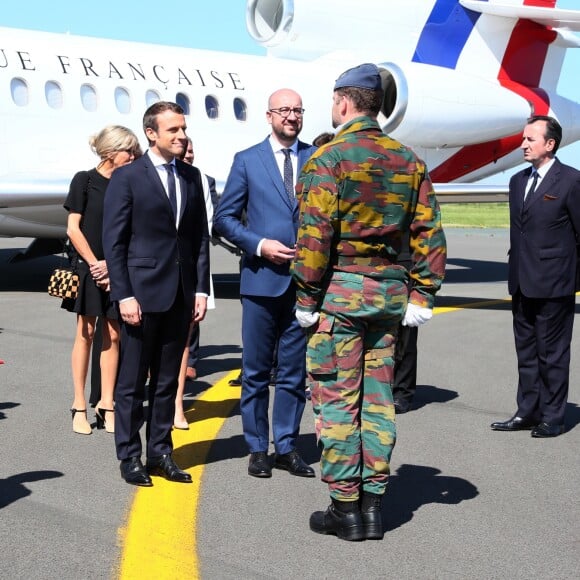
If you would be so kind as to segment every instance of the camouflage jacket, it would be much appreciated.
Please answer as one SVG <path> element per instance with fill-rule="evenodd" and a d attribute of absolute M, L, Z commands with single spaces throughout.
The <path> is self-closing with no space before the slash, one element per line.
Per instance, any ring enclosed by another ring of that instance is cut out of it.
<path fill-rule="evenodd" d="M 440 287 L 444 274 L 446 258 L 446 240 L 441 226 L 440 211 L 425 164 L 408 148 L 383 133 L 375 120 L 362 115 L 343 126 L 334 139 L 317 150 L 303 168 L 297 188 L 297 195 L 300 205 L 300 220 L 295 259 L 290 270 L 297 285 L 297 308 L 311 312 L 318 309 L 333 271 L 350 272 L 388 280 L 402 280 L 409 283 L 411 301 L 419 306 L 432 307 L 435 294 Z M 397 262 L 407 231 L 411 261 L 410 270 Z"/>

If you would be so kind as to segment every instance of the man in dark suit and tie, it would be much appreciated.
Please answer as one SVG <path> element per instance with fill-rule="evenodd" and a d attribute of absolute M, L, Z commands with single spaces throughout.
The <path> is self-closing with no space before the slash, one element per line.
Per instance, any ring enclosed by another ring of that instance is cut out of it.
<path fill-rule="evenodd" d="M 178 468 L 173 460 L 171 432 L 180 364 L 191 320 L 199 321 L 204 318 L 209 290 L 209 240 L 200 174 L 197 169 L 178 160 L 186 145 L 186 123 L 182 107 L 172 102 L 158 102 L 147 109 L 142 123 L 150 148 L 137 162 L 126 166 L 111 180 L 106 193 L 103 226 L 103 244 L 110 278 L 112 299 L 118 301 L 121 318 L 121 357 L 115 392 L 116 429 L 115 436 L 117 455 L 121 462 L 121 474 L 127 483 L 145 486 L 152 485 L 150 474 L 161 475 L 172 481 L 191 483 L 190 474 Z M 139 431 L 144 422 L 145 384 L 150 373 L 146 438 L 147 468 L 141 462 L 142 446 Z"/>
<path fill-rule="evenodd" d="M 498 431 L 531 430 L 532 437 L 553 437 L 565 432 L 564 416 L 568 393 L 570 352 L 575 306 L 578 235 L 580 231 L 580 172 L 560 162 L 555 156 L 562 138 L 562 128 L 554 118 L 546 116 L 532 116 L 524 129 L 522 147 L 525 160 L 531 163 L 531 167 L 514 175 L 510 181 L 510 241 L 508 286 L 512 299 L 513 324 L 519 376 L 516 414 L 508 421 L 492 423 L 491 428 Z"/>
<path fill-rule="evenodd" d="M 271 466 L 268 460 L 269 434 L 269 382 L 275 346 L 279 340 L 272 424 L 275 452 L 274 467 L 284 469 L 297 476 L 314 477 L 314 470 L 302 460 L 295 447 L 305 403 L 305 335 L 295 319 L 295 287 L 289 272 L 289 265 L 294 256 L 298 219 L 298 205 L 295 199 L 294 186 L 297 174 L 315 149 L 297 139 L 302 127 L 304 111 L 301 98 L 294 90 L 280 89 L 270 96 L 266 118 L 272 129 L 271 135 L 259 144 L 236 154 L 214 221 L 214 227 L 218 233 L 244 251 L 241 272 L 243 366 L 241 411 L 244 435 L 250 452 L 248 473 L 255 477 L 271 477 Z"/>

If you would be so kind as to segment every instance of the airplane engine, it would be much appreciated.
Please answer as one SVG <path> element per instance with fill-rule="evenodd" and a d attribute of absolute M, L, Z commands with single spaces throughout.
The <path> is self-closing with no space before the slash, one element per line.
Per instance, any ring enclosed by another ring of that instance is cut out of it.
<path fill-rule="evenodd" d="M 447 148 L 464 146 L 496 139 L 520 132 L 532 110 L 529 102 L 500 85 L 478 77 L 459 73 L 454 70 L 411 62 L 403 66 L 387 62 L 379 64 L 385 95 L 379 122 L 385 132 L 404 143 L 409 142 L 425 148 Z"/>
<path fill-rule="evenodd" d="M 364 46 L 371 37 L 384 34 L 384 0 L 364 0 L 364 9 L 353 16 L 353 0 L 264 0 L 247 0 L 246 11 L 246 26 L 250 36 L 267 49 L 269 55 L 300 60 L 311 60 L 319 56 L 344 48 L 344 38 L 348 38 L 349 46 Z M 405 0 L 408 2 L 424 4 L 424 0 Z M 329 15 L 332 15 L 332 28 L 327 30 L 329 23 Z M 356 18 L 356 26 L 353 26 L 353 18 Z"/>

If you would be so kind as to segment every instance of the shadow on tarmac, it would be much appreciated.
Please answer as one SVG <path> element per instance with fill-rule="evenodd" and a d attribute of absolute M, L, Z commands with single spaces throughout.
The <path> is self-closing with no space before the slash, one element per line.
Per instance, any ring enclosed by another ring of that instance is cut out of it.
<path fill-rule="evenodd" d="M 511 311 L 511 302 L 508 298 L 506 289 L 506 300 L 493 300 L 489 298 L 478 297 L 452 296 L 436 296 L 435 303 L 435 307 L 456 308 L 476 310 L 484 310 Z"/>
<path fill-rule="evenodd" d="M 0 251 L 0 291 L 22 292 L 47 292 L 50 275 L 55 268 L 68 266 L 68 259 L 62 256 L 55 255 L 27 260 L 23 262 L 9 263 L 9 259 L 14 255 L 20 251 L 20 249 L 4 249 Z"/>
<path fill-rule="evenodd" d="M 0 479 L 0 509 L 16 501 L 32 494 L 32 491 L 22 484 L 32 482 L 60 477 L 64 475 L 62 472 L 54 471 L 31 471 L 8 477 L 4 479 Z"/>
<path fill-rule="evenodd" d="M 430 385 L 417 385 L 412 407 L 415 410 L 419 409 L 431 403 L 444 403 L 452 400 L 458 397 L 458 392 Z"/>
<path fill-rule="evenodd" d="M 69 267 L 69 259 L 62 255 L 52 255 L 33 258 L 20 262 L 11 263 L 10 259 L 23 250 L 23 248 L 0 249 L 0 291 L 21 292 L 47 292 L 48 282 L 52 272 L 55 268 Z M 215 297 L 222 299 L 232 299 L 239 300 L 239 273 L 232 274 L 224 273 L 214 273 L 213 277 Z"/>
<path fill-rule="evenodd" d="M 247 447 L 242 435 L 236 435 L 226 439 L 220 439 L 201 441 L 187 444 L 182 446 L 174 451 L 174 455 L 177 462 L 183 469 L 188 469 L 196 466 L 209 464 L 236 458 L 242 458 L 248 455 Z M 212 406 L 220 406 L 222 402 L 209 404 Z M 199 417 L 197 406 L 195 416 Z M 231 402 L 231 400 L 226 400 L 226 402 Z"/>
<path fill-rule="evenodd" d="M 479 493 L 477 487 L 468 481 L 457 477 L 441 476 L 441 470 L 433 467 L 407 464 L 402 464 L 389 479 L 388 490 L 383 505 L 383 521 L 386 522 L 385 531 L 392 531 L 409 522 L 420 507 L 431 503 L 450 504 L 454 505 L 466 500 L 474 499 Z"/>
<path fill-rule="evenodd" d="M 511 311 L 511 301 L 508 296 L 506 288 L 506 299 L 498 300 L 494 300 L 489 298 L 479 297 L 449 296 L 437 296 L 435 300 L 435 307 L 450 308 L 458 308 L 468 310 L 484 310 L 507 311 Z M 580 314 L 580 304 L 575 304 L 575 314 Z"/>
<path fill-rule="evenodd" d="M 508 268 L 506 262 L 453 258 L 447 259 L 447 270 L 446 268 L 444 283 L 478 283 L 483 282 L 487 283 L 494 282 L 507 281 Z M 449 266 L 454 266 L 454 268 L 449 268 Z"/>
<path fill-rule="evenodd" d="M 0 405 L 0 420 L 5 419 L 7 415 L 2 411 L 6 409 L 11 409 L 16 407 L 20 405 L 20 403 L 5 402 L 1 402 Z"/>
<path fill-rule="evenodd" d="M 241 368 L 241 355 L 242 349 L 239 345 L 229 344 L 222 344 L 220 345 L 213 345 L 201 346 L 199 350 L 199 359 L 196 365 L 197 376 L 202 377 L 216 373 L 227 372 Z M 215 358 L 225 354 L 237 354 L 240 356 L 227 358 Z"/>

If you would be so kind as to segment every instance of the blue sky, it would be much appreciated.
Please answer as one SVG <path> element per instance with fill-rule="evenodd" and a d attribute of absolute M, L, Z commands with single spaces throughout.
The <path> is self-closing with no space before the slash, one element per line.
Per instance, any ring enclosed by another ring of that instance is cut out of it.
<path fill-rule="evenodd" d="M 99 0 L 89 3 L 66 0 L 6 0 L 0 12 L 0 26 L 14 27 L 136 41 L 179 46 L 256 54 L 265 54 L 265 50 L 256 44 L 247 33 L 245 23 L 246 0 L 200 0 L 171 3 L 172 7 L 180 5 L 180 10 L 169 9 L 169 5 L 155 0 L 124 1 L 120 0 Z M 160 6 L 168 7 L 160 12 Z"/>
<path fill-rule="evenodd" d="M 253 41 L 246 31 L 245 20 L 246 0 L 219 0 L 182 2 L 180 11 L 166 9 L 160 12 L 158 8 L 164 4 L 154 0 L 142 0 L 135 2 L 112 0 L 99 0 L 93 3 L 75 2 L 68 0 L 6 0 L 0 13 L 0 26 L 14 27 L 110 38 L 251 54 L 265 54 L 264 50 Z M 580 84 L 577 79 L 580 68 L 580 49 L 568 50 L 558 89 L 561 95 L 580 102 Z M 580 168 L 580 142 L 563 149 L 558 156 L 563 161 Z M 557 6 L 563 9 L 580 9 L 579 0 L 559 0 Z M 507 180 L 507 176 L 499 175 L 496 182 L 501 183 Z"/>

